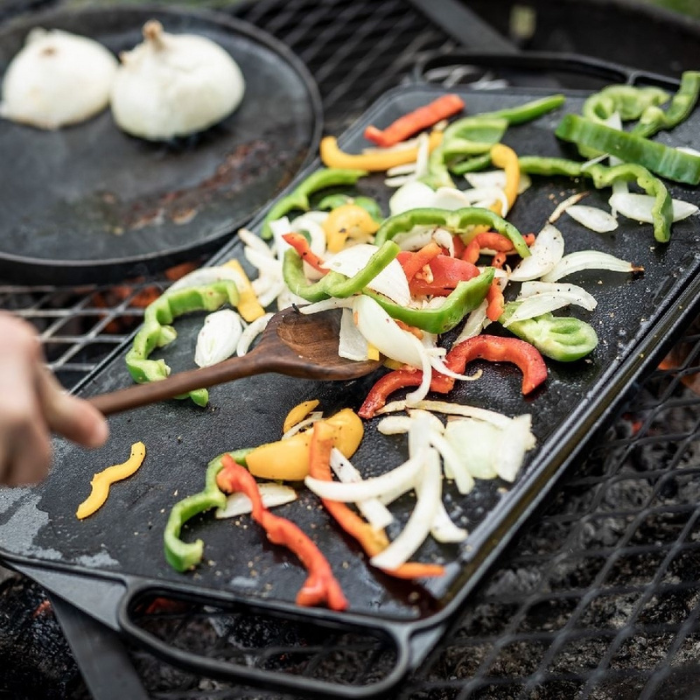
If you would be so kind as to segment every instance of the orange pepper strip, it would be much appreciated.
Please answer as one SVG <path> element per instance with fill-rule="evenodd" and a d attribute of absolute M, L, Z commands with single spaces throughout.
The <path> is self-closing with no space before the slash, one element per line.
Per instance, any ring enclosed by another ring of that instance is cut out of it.
<path fill-rule="evenodd" d="M 342 529 L 358 541 L 369 558 L 388 548 L 389 541 L 384 532 L 375 530 L 344 503 L 321 498 L 324 506 Z M 320 421 L 314 425 L 310 449 L 309 475 L 320 480 L 331 481 L 330 457 L 333 444 L 334 429 Z M 437 565 L 408 562 L 393 570 L 382 570 L 386 574 L 403 579 L 408 579 L 444 576 L 444 567 Z"/>
<path fill-rule="evenodd" d="M 389 147 L 401 142 L 417 133 L 434 125 L 462 111 L 464 107 L 464 102 L 460 97 L 454 94 L 448 94 L 440 97 L 428 104 L 400 117 L 389 126 L 383 130 L 373 126 L 369 126 L 365 129 L 364 137 L 381 147 Z"/>
<path fill-rule="evenodd" d="M 311 249 L 309 243 L 302 234 L 294 233 L 283 234 L 282 238 L 293 247 L 302 259 L 302 260 L 310 265 L 319 272 L 326 274 L 329 270 L 322 268 L 323 262 Z"/>
<path fill-rule="evenodd" d="M 297 556 L 310 574 L 295 598 L 298 605 L 309 607 L 325 603 L 333 610 L 346 610 L 348 603 L 337 580 L 335 579 L 328 561 L 313 542 L 297 525 L 286 519 L 272 514 L 263 505 L 257 483 L 253 477 L 245 468 L 238 464 L 227 454 L 222 457 L 223 468 L 217 476 L 217 484 L 220 489 L 229 493 L 243 492 L 251 501 L 253 519 L 262 526 L 271 542 L 286 546 Z"/>
<path fill-rule="evenodd" d="M 357 155 L 345 153 L 338 147 L 336 137 L 328 136 L 322 139 L 320 146 L 320 154 L 322 162 L 328 167 L 332 168 L 353 169 L 360 169 L 370 171 L 385 171 L 396 166 L 415 162 L 418 154 L 418 147 L 414 148 L 366 153 Z M 434 150 L 442 141 L 442 132 L 431 132 L 429 139 L 429 151 Z"/>
<path fill-rule="evenodd" d="M 505 252 L 497 252 L 493 259 L 492 258 L 491 266 L 498 269 L 502 269 L 507 260 Z"/>
<path fill-rule="evenodd" d="M 488 303 L 486 314 L 489 319 L 494 322 L 503 314 L 505 301 L 502 291 L 497 281 L 494 280 L 489 289 L 486 296 Z"/>

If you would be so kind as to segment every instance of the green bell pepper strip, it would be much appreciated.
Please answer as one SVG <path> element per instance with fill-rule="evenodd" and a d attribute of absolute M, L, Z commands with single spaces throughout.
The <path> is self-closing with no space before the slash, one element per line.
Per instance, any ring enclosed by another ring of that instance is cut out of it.
<path fill-rule="evenodd" d="M 598 337 L 592 326 L 575 317 L 555 317 L 550 312 L 537 317 L 508 324 L 507 329 L 520 338 L 532 344 L 544 355 L 554 360 L 562 362 L 572 362 L 580 359 L 591 353 L 598 343 Z M 506 303 L 504 312 L 499 319 L 499 323 L 506 323 L 519 306 L 519 302 Z"/>
<path fill-rule="evenodd" d="M 582 114 L 592 121 L 603 122 L 610 118 L 613 114 L 618 113 L 622 121 L 626 121 L 640 118 L 649 107 L 661 105 L 668 101 L 669 95 L 666 91 L 656 87 L 636 87 L 629 85 L 613 85 L 605 88 L 587 98 L 583 105 Z"/>
<path fill-rule="evenodd" d="M 330 168 L 318 170 L 305 179 L 295 190 L 275 203 L 266 216 L 262 228 L 262 239 L 270 239 L 272 235 L 269 223 L 282 217 L 294 210 L 308 211 L 310 207 L 309 197 L 315 192 L 329 187 L 347 185 L 353 185 L 361 178 L 368 174 L 366 170 Z"/>
<path fill-rule="evenodd" d="M 458 325 L 465 315 L 478 307 L 485 297 L 493 280 L 495 272 L 494 268 L 488 267 L 478 276 L 468 281 L 459 282 L 457 286 L 446 298 L 442 306 L 432 309 L 412 309 L 393 303 L 383 296 L 368 290 L 362 292 L 375 300 L 391 317 L 430 333 L 439 334 L 445 333 Z"/>
<path fill-rule="evenodd" d="M 178 336 L 175 329 L 170 325 L 176 317 L 197 310 L 214 311 L 227 302 L 234 306 L 238 303 L 239 296 L 235 283 L 229 280 L 221 280 L 208 285 L 178 290 L 164 294 L 146 308 L 143 326 L 134 339 L 133 345 L 125 357 L 127 367 L 133 379 L 138 383 L 145 383 L 165 379 L 170 373 L 170 369 L 164 360 L 148 360 L 150 354 L 157 348 L 166 346 Z M 189 396 L 197 405 L 206 406 L 208 399 L 207 389 L 199 389 L 177 397 L 181 399 Z"/>
<path fill-rule="evenodd" d="M 290 248 L 285 252 L 283 264 L 283 278 L 292 293 L 310 302 L 317 302 L 331 297 L 342 298 L 347 298 L 362 291 L 367 285 L 375 277 L 396 258 L 400 250 L 398 245 L 392 241 L 385 241 L 372 256 L 363 270 L 350 277 L 334 271 L 329 272 L 316 283 L 308 283 L 303 268 L 303 260 L 295 250 Z"/>
<path fill-rule="evenodd" d="M 617 181 L 634 181 L 648 194 L 655 198 L 652 213 L 654 236 L 657 241 L 664 243 L 669 242 L 673 217 L 671 196 L 662 181 L 655 177 L 644 167 L 634 164 L 624 164 L 608 167 L 598 163 L 590 165 L 566 159 L 525 156 L 519 158 L 521 171 L 529 174 L 550 176 L 555 175 L 562 175 L 570 177 L 589 177 L 597 189 L 610 186 Z"/>
<path fill-rule="evenodd" d="M 360 207 L 369 213 L 372 218 L 378 223 L 382 222 L 384 218 L 381 208 L 377 202 L 372 198 L 363 196 L 353 197 L 343 194 L 333 194 L 325 197 L 316 205 L 316 209 L 324 211 L 330 211 L 341 206 L 348 204 L 353 204 Z"/>
<path fill-rule="evenodd" d="M 556 109 L 564 104 L 566 99 L 564 95 L 560 94 L 555 94 L 514 107 L 482 114 L 477 116 L 486 119 L 499 118 L 506 119 L 510 125 L 517 125 L 534 120 Z"/>
<path fill-rule="evenodd" d="M 375 245 L 381 245 L 398 234 L 411 231 L 415 226 L 433 226 L 443 228 L 455 234 L 466 233 L 471 226 L 478 225 L 487 225 L 492 229 L 506 236 L 512 243 L 517 253 L 524 258 L 529 256 L 530 252 L 527 244 L 518 230 L 511 224 L 490 210 L 477 207 L 467 207 L 452 211 L 434 208 L 421 208 L 411 210 L 386 219 L 375 235 Z"/>
<path fill-rule="evenodd" d="M 689 116 L 696 104 L 700 93 L 700 72 L 692 71 L 685 71 L 682 76 L 679 89 L 673 97 L 667 111 L 661 110 L 657 105 L 651 105 L 641 114 L 638 124 L 633 128 L 632 133 L 638 136 L 649 137 L 661 130 L 671 129 L 683 121 Z"/>
<path fill-rule="evenodd" d="M 686 153 L 660 143 L 656 142 L 588 120 L 577 115 L 569 114 L 562 119 L 555 132 L 560 139 L 616 156 L 625 162 L 638 164 L 659 175 L 676 182 L 695 185 L 700 184 L 700 157 Z"/>
<path fill-rule="evenodd" d="M 223 467 L 220 456 L 209 462 L 206 473 L 204 490 L 180 501 L 174 505 L 170 513 L 164 532 L 164 551 L 166 560 L 176 571 L 183 572 L 193 568 L 202 561 L 204 544 L 200 538 L 191 543 L 184 542 L 180 537 L 182 528 L 186 522 L 198 514 L 214 508 L 222 508 L 226 506 L 227 497 L 219 488 L 216 482 L 216 477 Z"/>
<path fill-rule="evenodd" d="M 496 143 L 500 142 L 508 127 L 509 122 L 505 118 L 489 117 L 483 115 L 461 118 L 447 127 L 443 135 L 443 147 L 446 158 L 465 155 L 474 155 L 486 152 Z"/>
<path fill-rule="evenodd" d="M 492 160 L 490 152 L 482 155 L 469 158 L 449 165 L 449 170 L 455 175 L 463 175 L 467 173 L 483 170 L 491 165 Z"/>

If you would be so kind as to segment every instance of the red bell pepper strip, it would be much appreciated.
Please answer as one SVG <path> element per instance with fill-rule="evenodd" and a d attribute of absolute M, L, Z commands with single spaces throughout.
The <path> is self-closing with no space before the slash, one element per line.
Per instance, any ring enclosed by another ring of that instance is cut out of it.
<path fill-rule="evenodd" d="M 487 335 L 479 335 L 465 340 L 452 348 L 445 357 L 445 363 L 449 369 L 460 374 L 464 373 L 467 364 L 476 359 L 481 359 L 493 362 L 510 362 L 516 364 L 523 374 L 522 392 L 525 396 L 545 381 L 547 377 L 547 368 L 540 352 L 531 344 L 516 338 L 510 338 Z"/>
<path fill-rule="evenodd" d="M 249 498 L 252 504 L 252 516 L 265 530 L 270 541 L 288 547 L 300 560 L 308 571 L 309 575 L 296 597 L 296 602 L 301 606 L 313 606 L 326 603 L 331 610 L 346 610 L 348 603 L 325 557 L 310 539 L 297 525 L 286 519 L 272 514 L 263 506 L 258 486 L 253 476 L 242 466 L 238 464 L 228 455 L 222 457 L 223 468 L 217 476 L 217 484 L 220 489 L 229 493 L 242 492 Z"/>
<path fill-rule="evenodd" d="M 437 123 L 462 111 L 465 105 L 462 99 L 453 93 L 438 98 L 431 103 L 402 116 L 385 129 L 381 130 L 373 126 L 368 126 L 364 133 L 365 138 L 382 147 L 390 147 Z"/>
<path fill-rule="evenodd" d="M 419 272 L 435 258 L 442 253 L 442 249 L 435 241 L 431 241 L 427 245 L 415 252 L 407 251 L 402 251 L 397 255 L 397 259 L 401 265 L 409 283 L 415 276 Z"/>
<path fill-rule="evenodd" d="M 507 258 L 505 252 L 497 252 L 494 256 L 491 262 L 491 267 L 498 269 L 502 269 L 506 262 Z"/>
<path fill-rule="evenodd" d="M 504 311 L 505 302 L 503 293 L 496 279 L 494 279 L 487 293 L 486 297 L 488 304 L 486 314 L 489 319 L 494 322 L 498 320 Z"/>
<path fill-rule="evenodd" d="M 311 249 L 308 241 L 302 234 L 294 233 L 283 234 L 282 238 L 293 247 L 302 259 L 302 260 L 310 265 L 315 269 L 323 274 L 327 274 L 328 270 L 323 268 L 324 261 L 319 258 Z"/>
<path fill-rule="evenodd" d="M 424 276 L 420 274 L 415 276 L 409 285 L 410 292 L 414 295 L 448 296 L 457 286 L 459 282 L 471 280 L 479 275 L 479 270 L 474 264 L 444 255 L 440 255 L 429 262 L 430 275 Z"/>
<path fill-rule="evenodd" d="M 385 533 L 374 529 L 344 503 L 321 498 L 324 506 L 344 531 L 358 541 L 369 558 L 386 549 L 389 543 Z M 330 463 L 331 451 L 333 447 L 334 431 L 331 426 L 320 421 L 314 425 L 310 449 L 309 475 L 317 479 L 327 481 L 332 481 Z M 444 576 L 444 567 L 437 565 L 408 562 L 393 570 L 381 570 L 395 578 L 407 579 Z"/>
<path fill-rule="evenodd" d="M 512 242 L 505 236 L 496 232 L 488 231 L 478 234 L 466 247 L 461 257 L 464 260 L 475 264 L 478 260 L 481 249 L 486 249 L 495 250 L 496 252 L 509 253 L 514 250 Z"/>

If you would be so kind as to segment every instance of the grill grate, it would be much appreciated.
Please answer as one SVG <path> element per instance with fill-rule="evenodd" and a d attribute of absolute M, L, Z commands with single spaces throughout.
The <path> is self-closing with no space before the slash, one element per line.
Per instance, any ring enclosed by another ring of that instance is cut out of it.
<path fill-rule="evenodd" d="M 700 533 L 698 504 L 700 493 L 700 398 L 689 387 L 700 368 L 700 331 L 695 327 L 674 350 L 676 366 L 659 369 L 639 387 L 626 412 L 604 436 L 583 465 L 563 484 L 549 508 L 517 539 L 508 556 L 485 581 L 443 640 L 396 694 L 404 700 L 421 700 L 583 697 L 595 700 L 692 696 L 700 673 Z M 404 0 L 259 0 L 236 9 L 236 14 L 280 38 L 302 58 L 318 82 L 323 99 L 328 133 L 339 134 L 386 89 L 411 79 L 413 65 L 426 53 L 454 48 L 453 41 Z M 142 622 L 181 647 L 202 636 L 213 641 L 208 651 L 218 657 L 339 683 L 367 684 L 379 680 L 391 664 L 391 654 L 381 642 L 331 631 L 304 630 L 248 615 L 242 616 L 214 609 L 173 606 Z M 138 324 L 150 289 L 165 289 L 170 278 L 165 274 L 110 287 L 69 288 L 0 286 L 0 306 L 30 320 L 40 330 L 49 363 L 66 387 L 73 386 L 111 353 Z M 279 700 L 284 697 L 198 677 L 162 664 L 137 649 L 130 651 L 152 698 L 267 698 Z"/>

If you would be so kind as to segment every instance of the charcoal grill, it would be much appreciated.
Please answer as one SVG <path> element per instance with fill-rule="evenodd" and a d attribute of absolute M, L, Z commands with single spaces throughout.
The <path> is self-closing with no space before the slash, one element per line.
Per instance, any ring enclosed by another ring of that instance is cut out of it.
<path fill-rule="evenodd" d="M 692 325 L 668 362 L 632 391 L 625 414 L 599 438 L 586 461 L 560 489 L 555 500 L 521 537 L 451 629 L 397 695 L 403 698 L 563 698 L 567 697 L 616 698 L 691 697 L 698 682 L 700 565 L 697 530 L 698 428 L 700 399 L 688 387 L 699 368 L 700 328 Z M 235 14 L 279 36 L 309 65 L 323 93 L 327 131 L 338 134 L 377 96 L 395 84 L 415 80 L 414 66 L 437 52 L 455 51 L 461 43 L 482 48 L 489 27 L 474 30 L 457 23 L 465 8 L 450 4 L 452 23 L 443 28 L 421 2 L 317 2 L 262 0 L 233 9 Z M 188 649 L 205 639 L 211 656 L 238 659 L 249 665 L 338 682 L 369 683 L 383 675 L 393 660 L 382 641 L 335 630 L 310 630 L 258 616 L 175 601 L 144 600 L 142 623 L 177 648 Z M 164 275 L 128 283 L 116 296 L 112 287 L 84 289 L 1 287 L 0 304 L 32 320 L 44 335 L 51 363 L 66 386 L 72 386 L 123 341 L 142 313 L 136 301 L 148 286 L 166 287 L 170 280 Z M 640 23 L 637 38 L 645 25 L 670 32 L 664 54 L 645 64 L 652 51 L 619 55 L 617 44 L 588 44 L 588 52 L 665 74 L 698 65 L 698 28 L 656 12 L 644 12 L 628 3 L 589 3 L 589 13 Z M 171 669 L 132 647 L 130 654 L 148 691 L 155 697 L 248 698 L 273 696 Z M 95 668 L 83 670 L 96 697 L 112 697 L 108 677 Z M 606 76 L 552 75 L 576 87 L 596 87 Z M 470 4 L 504 32 L 505 3 L 495 11 L 477 2 Z M 541 48 L 570 50 L 586 48 L 587 37 L 548 42 Z M 457 70 L 466 80 L 481 79 L 486 86 L 500 74 L 490 67 L 475 74 Z M 454 79 L 455 71 L 441 72 L 428 61 L 423 75 L 435 80 Z M 561 25 L 575 24 L 577 3 L 564 3 L 570 14 Z M 509 73 L 510 82 L 530 80 L 527 70 Z M 530 3 L 551 17 L 555 3 Z M 118 657 L 118 649 L 103 647 L 107 659 Z M 80 660 L 80 641 L 68 634 Z M 76 619 L 61 617 L 69 630 Z"/>

